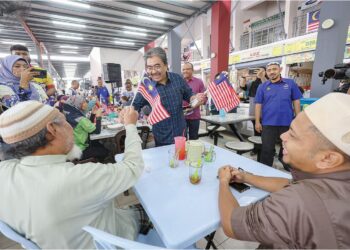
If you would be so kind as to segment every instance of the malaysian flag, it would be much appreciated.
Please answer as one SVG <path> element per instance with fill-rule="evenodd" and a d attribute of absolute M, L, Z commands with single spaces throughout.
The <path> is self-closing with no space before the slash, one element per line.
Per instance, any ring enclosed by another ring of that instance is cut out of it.
<path fill-rule="evenodd" d="M 222 72 L 214 79 L 214 81 L 209 84 L 208 89 L 209 92 L 213 100 L 217 110 L 219 110 L 223 109 L 227 112 L 228 112 L 239 105 L 240 101 L 240 100 L 235 91 L 229 82 L 227 78 L 226 73 Z"/>
<path fill-rule="evenodd" d="M 318 30 L 319 24 L 319 20 L 320 10 L 315 10 L 317 11 L 312 11 L 307 13 L 307 22 L 306 31 L 307 33 L 312 32 L 314 32 Z"/>
<path fill-rule="evenodd" d="M 139 86 L 138 91 L 144 98 L 148 101 L 152 108 L 152 111 L 148 117 L 148 122 L 152 125 L 157 123 L 171 116 L 169 114 L 162 104 L 157 90 L 154 82 L 150 80 L 147 76 L 144 76 Z"/>

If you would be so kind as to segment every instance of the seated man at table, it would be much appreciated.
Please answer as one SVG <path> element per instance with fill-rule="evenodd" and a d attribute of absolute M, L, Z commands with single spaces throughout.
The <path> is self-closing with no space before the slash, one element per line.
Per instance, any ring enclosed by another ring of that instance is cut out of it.
<path fill-rule="evenodd" d="M 68 123 L 73 127 L 75 144 L 81 149 L 83 153 L 81 160 L 92 158 L 96 158 L 99 162 L 103 162 L 108 155 L 108 150 L 101 144 L 97 141 L 89 141 L 89 135 L 93 133 L 94 134 L 99 134 L 101 131 L 101 123 L 102 109 L 97 109 L 96 106 L 92 107 L 92 112 L 89 120 L 85 115 L 89 108 L 89 104 L 85 100 L 83 96 L 79 95 L 71 95 L 63 104 L 63 112 L 65 115 Z M 93 123 L 96 117 L 96 125 Z"/>
<path fill-rule="evenodd" d="M 89 234 L 83 231 L 82 227 L 89 225 L 118 236 L 134 240 L 142 228 L 141 218 L 145 219 L 144 211 L 134 209 L 116 209 L 114 202 L 116 196 L 122 193 L 134 185 L 142 173 L 144 166 L 141 150 L 141 141 L 136 128 L 138 113 L 132 108 L 127 109 L 121 113 L 126 132 L 126 146 L 123 160 L 115 164 L 88 163 L 75 165 L 65 160 L 75 157 L 73 130 L 62 113 L 55 108 L 33 101 L 20 102 L 0 115 L 0 135 L 2 139 L 0 146 L 0 154 L 8 159 L 0 162 L 0 200 L 3 201 L 0 207 L 0 219 L 43 249 L 66 249 L 94 248 L 93 240 Z"/>
<path fill-rule="evenodd" d="M 256 176 L 246 172 L 242 172 L 230 166 L 226 166 L 220 169 L 219 174 L 220 180 L 219 203 L 221 221 L 225 234 L 230 237 L 242 240 L 260 242 L 265 248 L 350 248 L 350 216 L 350 100 L 350 96 L 342 93 L 331 93 L 309 106 L 294 119 L 289 130 L 280 136 L 284 145 L 283 160 L 292 166 L 292 180 L 280 178 Z M 232 181 L 246 183 L 273 193 L 263 201 L 241 208 L 229 189 L 229 185 Z"/>

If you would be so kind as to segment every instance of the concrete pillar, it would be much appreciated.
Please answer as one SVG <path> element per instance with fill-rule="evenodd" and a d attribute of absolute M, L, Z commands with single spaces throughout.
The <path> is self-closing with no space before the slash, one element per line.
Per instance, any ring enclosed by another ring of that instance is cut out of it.
<path fill-rule="evenodd" d="M 168 64 L 171 72 L 175 72 L 176 73 L 181 74 L 181 38 L 178 33 L 174 30 L 173 30 L 168 33 Z"/>
<path fill-rule="evenodd" d="M 102 71 L 102 66 L 101 57 L 100 48 L 96 47 L 94 47 L 91 52 L 89 56 L 90 61 L 90 65 L 91 79 L 92 85 L 97 85 L 97 78 L 101 76 L 102 76 L 103 72 Z"/>
<path fill-rule="evenodd" d="M 210 56 L 209 50 L 210 48 L 210 34 L 208 31 L 207 19 L 207 15 L 206 14 L 202 14 L 200 17 L 201 29 L 201 48 L 202 58 L 205 59 L 209 58 Z"/>
<path fill-rule="evenodd" d="M 293 32 L 294 20 L 297 15 L 298 1 L 292 0 L 286 0 L 285 5 L 285 20 L 284 24 L 285 28 L 285 31 L 287 35 L 287 38 L 292 38 L 293 36 Z"/>
<path fill-rule="evenodd" d="M 320 25 L 318 31 L 316 52 L 315 53 L 315 60 L 313 70 L 311 85 L 311 97 L 319 98 L 334 90 L 338 85 L 339 80 L 330 79 L 324 84 L 322 84 L 321 79 L 318 75 L 320 72 L 330 68 L 333 68 L 335 64 L 342 63 L 344 58 L 344 54 L 347 35 L 350 18 L 349 12 L 350 8 L 350 1 L 323 1 L 320 13 Z M 328 19 L 334 19 L 334 26 L 326 30 L 321 28 L 321 24 Z"/>
<path fill-rule="evenodd" d="M 213 80 L 216 74 L 224 70 L 228 70 L 229 47 L 230 31 L 231 7 L 231 1 L 216 1 L 212 6 L 211 29 L 211 53 L 214 53 L 216 55 L 211 60 L 211 80 Z"/>

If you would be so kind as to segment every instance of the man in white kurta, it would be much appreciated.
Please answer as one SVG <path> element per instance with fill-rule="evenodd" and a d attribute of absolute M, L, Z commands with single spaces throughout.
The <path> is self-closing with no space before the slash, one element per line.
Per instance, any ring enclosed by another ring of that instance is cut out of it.
<path fill-rule="evenodd" d="M 143 170 L 143 163 L 141 151 L 141 142 L 136 129 L 137 112 L 130 109 L 125 116 L 126 141 L 124 158 L 121 162 L 114 164 L 88 163 L 75 165 L 67 160 L 66 154 L 72 149 L 73 135 L 72 130 L 62 114 L 50 107 L 36 102 L 31 101 L 22 103 L 20 108 L 15 106 L 3 113 L 0 117 L 0 133 L 4 141 L 1 146 L 18 145 L 18 141 L 30 140 L 36 136 L 32 131 L 47 128 L 46 140 L 48 141 L 46 145 L 42 146 L 32 154 L 18 159 L 12 159 L 0 162 L 0 219 L 8 224 L 15 230 L 34 242 L 41 248 L 94 248 L 91 236 L 82 230 L 82 227 L 89 225 L 110 233 L 124 238 L 135 239 L 139 229 L 138 214 L 130 209 L 116 209 L 114 202 L 115 197 L 135 184 Z M 39 112 L 47 117 L 30 119 Z M 35 124 L 31 129 L 23 129 L 24 125 Z M 46 148 L 47 154 L 42 154 Z M 15 128 L 15 132 L 11 131 Z"/>

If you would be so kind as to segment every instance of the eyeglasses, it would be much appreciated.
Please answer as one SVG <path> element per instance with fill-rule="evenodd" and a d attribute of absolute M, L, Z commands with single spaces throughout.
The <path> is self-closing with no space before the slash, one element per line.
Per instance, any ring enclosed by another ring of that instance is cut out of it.
<path fill-rule="evenodd" d="M 278 62 L 271 62 L 267 64 L 266 67 L 273 65 L 281 66 L 280 65 L 280 63 Z"/>
<path fill-rule="evenodd" d="M 146 71 L 149 72 L 154 71 L 152 70 L 157 71 L 159 71 L 157 72 L 161 71 L 162 67 L 162 65 L 158 64 L 151 66 L 146 66 Z"/>

